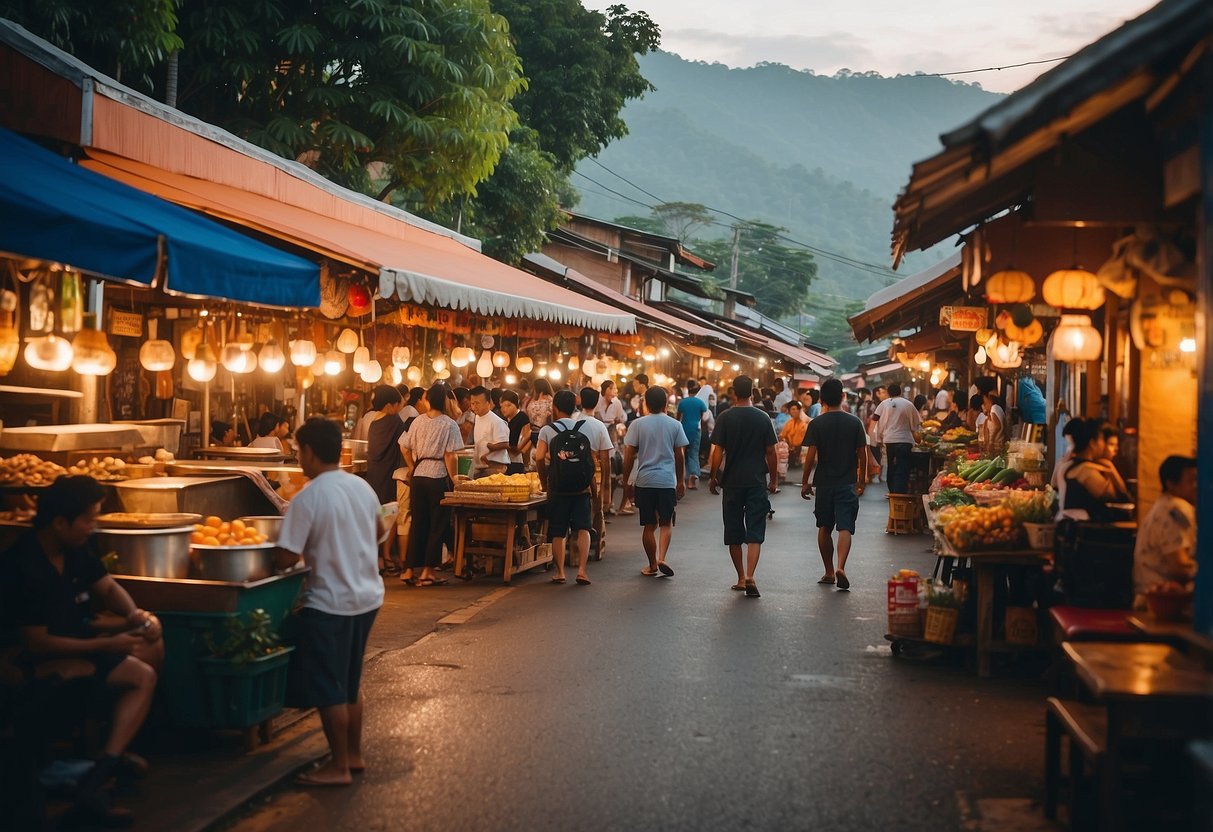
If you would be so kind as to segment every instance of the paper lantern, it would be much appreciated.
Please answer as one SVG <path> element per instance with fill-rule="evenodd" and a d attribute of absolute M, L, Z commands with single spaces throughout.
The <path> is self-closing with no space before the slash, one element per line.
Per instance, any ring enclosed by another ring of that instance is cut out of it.
<path fill-rule="evenodd" d="M 337 350 L 344 354 L 351 354 L 355 352 L 359 345 L 359 339 L 357 334 L 353 329 L 345 328 L 339 335 L 335 345 Z"/>
<path fill-rule="evenodd" d="M 71 366 L 73 354 L 72 344 L 52 333 L 46 336 L 30 339 L 24 351 L 25 360 L 32 368 L 52 372 L 62 372 Z"/>
<path fill-rule="evenodd" d="M 199 382 L 208 382 L 214 379 L 217 372 L 218 364 L 214 350 L 210 343 L 203 340 L 198 346 L 195 352 L 195 357 L 187 362 L 187 372 L 192 379 Z"/>
<path fill-rule="evenodd" d="M 1099 332 L 1092 324 L 1090 317 L 1085 315 L 1063 315 L 1060 323 L 1053 337 L 1053 356 L 1056 360 L 1068 362 L 1082 362 L 1098 360 L 1102 354 L 1102 338 Z"/>
<path fill-rule="evenodd" d="M 1008 304 L 1027 303 L 1035 297 L 1036 291 L 1033 278 L 1025 272 L 1012 269 L 996 272 L 986 281 L 986 297 L 988 302 L 994 304 Z"/>
<path fill-rule="evenodd" d="M 654 361 L 657 357 L 657 349 L 655 346 L 650 344 L 651 345 L 645 345 L 642 350 L 642 358 L 646 361 Z"/>
<path fill-rule="evenodd" d="M 493 369 L 492 352 L 488 349 L 484 349 L 475 367 L 476 375 L 483 379 L 489 378 L 492 374 Z"/>
<path fill-rule="evenodd" d="M 364 346 L 360 346 L 353 352 L 352 363 L 352 367 L 355 373 L 361 374 L 371 360 L 369 349 Z"/>
<path fill-rule="evenodd" d="M 1025 346 L 1030 346 L 1040 341 L 1043 336 L 1043 325 L 1037 320 L 1034 319 L 1025 326 L 1021 327 L 1011 324 L 1006 328 L 1005 333 L 1009 339 L 1020 342 Z"/>
<path fill-rule="evenodd" d="M 435 373 L 440 373 L 447 369 L 447 362 L 445 358 L 440 356 L 434 358 L 431 364 L 432 368 Z"/>
<path fill-rule="evenodd" d="M 171 370 L 175 364 L 176 356 L 173 346 L 169 341 L 161 339 L 153 339 L 143 343 L 139 351 L 139 359 L 142 367 L 150 372 L 159 372 Z"/>
<path fill-rule="evenodd" d="M 665 358 L 670 357 L 671 353 L 669 348 L 664 346 L 660 348 L 659 353 L 660 357 Z"/>
<path fill-rule="evenodd" d="M 1022 365 L 1021 345 L 1015 341 L 1003 344 L 998 344 L 992 353 L 988 353 L 991 362 L 996 368 L 1005 369 L 1013 369 Z"/>
<path fill-rule="evenodd" d="M 456 347 L 451 351 L 450 358 L 450 365 L 457 368 L 461 368 L 466 366 L 475 360 L 475 353 L 471 348 L 465 347 Z"/>
<path fill-rule="evenodd" d="M 326 354 L 319 354 L 309 369 L 314 376 L 324 375 Z"/>
<path fill-rule="evenodd" d="M 561 371 L 558 367 L 554 367 L 549 370 L 547 375 L 551 380 L 555 381 L 559 381 L 562 377 Z"/>
<path fill-rule="evenodd" d="M 531 357 L 523 356 L 516 359 L 516 366 L 519 371 L 525 374 L 531 373 L 534 367 L 534 362 Z"/>
<path fill-rule="evenodd" d="M 371 384 L 377 383 L 383 378 L 384 372 L 380 363 L 376 360 L 368 360 L 360 372 L 361 381 Z"/>
<path fill-rule="evenodd" d="M 576 355 L 571 355 L 567 363 L 568 369 L 572 372 L 579 370 L 581 365 L 580 358 Z"/>
<path fill-rule="evenodd" d="M 349 313 L 355 315 L 362 315 L 369 311 L 371 300 L 371 293 L 365 285 L 358 283 L 351 283 L 348 291 Z"/>
<path fill-rule="evenodd" d="M 334 376 L 338 375 L 346 369 L 346 359 L 344 354 L 340 350 L 333 349 L 325 353 L 324 360 L 324 373 L 329 376 Z"/>
<path fill-rule="evenodd" d="M 220 355 L 220 362 L 228 371 L 238 374 L 243 374 L 249 371 L 247 368 L 248 356 L 237 341 L 229 341 L 222 349 Z M 256 363 L 254 358 L 252 364 Z"/>
<path fill-rule="evenodd" d="M 512 373 L 507 373 L 504 378 L 505 384 L 511 386 L 517 383 L 517 376 Z"/>
<path fill-rule="evenodd" d="M 445 380 L 450 378 L 451 374 L 449 369 L 444 369 L 437 373 L 435 377 L 438 380 Z"/>
<path fill-rule="evenodd" d="M 1044 281 L 1042 294 L 1046 302 L 1055 307 L 1063 309 L 1082 309 L 1093 310 L 1102 307 L 1105 301 L 1105 292 L 1096 275 L 1083 269 L 1073 268 L 1053 272 Z"/>
<path fill-rule="evenodd" d="M 493 353 L 492 358 L 492 362 L 493 366 L 499 369 L 509 367 L 511 360 L 509 353 L 500 350 Z"/>
<path fill-rule="evenodd" d="M 271 374 L 275 374 L 282 370 L 286 363 L 286 356 L 276 340 L 272 338 L 261 350 L 258 357 L 258 364 L 261 370 Z"/>
<path fill-rule="evenodd" d="M 103 376 L 112 372 L 116 366 L 116 355 L 110 346 L 104 333 L 97 329 L 86 328 L 80 330 L 73 340 L 72 347 L 73 354 L 71 364 L 73 370 L 82 375 Z"/>
<path fill-rule="evenodd" d="M 306 390 L 313 386 L 315 381 L 315 375 L 310 368 L 305 368 L 297 367 L 297 382 L 302 390 Z"/>
<path fill-rule="evenodd" d="M 422 372 L 419 366 L 414 365 L 407 368 L 405 372 L 405 375 L 409 383 L 415 386 L 421 381 L 422 376 Z"/>
<path fill-rule="evenodd" d="M 974 358 L 975 363 L 980 366 L 986 364 L 988 359 L 988 355 L 984 346 L 979 346 L 976 351 Z"/>
<path fill-rule="evenodd" d="M 316 363 L 317 351 L 315 343 L 309 340 L 303 339 L 299 340 L 293 340 L 289 342 L 290 356 L 291 363 L 298 367 L 310 367 Z"/>
<path fill-rule="evenodd" d="M 409 365 L 411 361 L 411 350 L 406 346 L 398 346 L 393 348 L 392 353 L 392 362 L 394 367 L 399 370 L 405 370 Z"/>

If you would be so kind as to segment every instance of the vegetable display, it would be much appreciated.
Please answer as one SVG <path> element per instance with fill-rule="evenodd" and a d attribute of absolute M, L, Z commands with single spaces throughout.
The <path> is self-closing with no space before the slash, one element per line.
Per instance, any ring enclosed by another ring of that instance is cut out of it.
<path fill-rule="evenodd" d="M 966 505 L 947 507 L 940 511 L 938 520 L 948 541 L 959 551 L 1013 547 L 1021 541 L 1023 536 L 1023 527 L 1016 523 L 1011 509 L 1005 505 L 985 506 Z"/>
<path fill-rule="evenodd" d="M 972 497 L 966 494 L 959 488 L 951 487 L 953 488 L 946 488 L 937 493 L 930 502 L 930 507 L 935 510 L 949 506 L 974 505 L 975 501 Z"/>

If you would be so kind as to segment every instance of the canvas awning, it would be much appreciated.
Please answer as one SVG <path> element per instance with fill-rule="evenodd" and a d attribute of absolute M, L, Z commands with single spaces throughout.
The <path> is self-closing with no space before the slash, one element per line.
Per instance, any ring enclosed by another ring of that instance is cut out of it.
<path fill-rule="evenodd" d="M 20 256 L 59 262 L 106 278 L 152 286 L 160 275 L 163 255 L 163 288 L 177 294 L 223 298 L 273 306 L 310 307 L 320 303 L 319 268 L 315 263 L 271 247 L 161 199 L 81 167 L 9 131 L 0 130 L 0 250 Z"/>
<path fill-rule="evenodd" d="M 938 321 L 937 311 L 950 297 L 964 294 L 961 284 L 961 252 L 957 252 L 928 268 L 905 278 L 872 294 L 861 312 L 850 318 L 849 322 L 858 341 L 871 340 L 884 337 L 911 326 L 921 325 L 926 310 L 932 309 L 936 312 L 931 320 Z"/>
<path fill-rule="evenodd" d="M 288 203 L 226 185 L 168 171 L 102 151 L 89 150 L 83 164 L 100 173 L 195 210 L 255 230 L 380 275 L 380 293 L 385 297 L 398 296 L 401 300 L 488 315 L 546 321 L 610 332 L 634 332 L 634 316 L 489 258 L 453 239 L 398 221 L 374 229 L 316 213 Z"/>

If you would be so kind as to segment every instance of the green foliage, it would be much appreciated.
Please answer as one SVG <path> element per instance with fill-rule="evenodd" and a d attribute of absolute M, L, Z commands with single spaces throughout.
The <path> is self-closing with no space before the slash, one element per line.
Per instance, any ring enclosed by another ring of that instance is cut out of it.
<path fill-rule="evenodd" d="M 641 231 L 662 235 L 666 234 L 666 226 L 651 214 L 647 216 L 631 215 L 619 216 L 612 220 L 613 223 Z"/>
<path fill-rule="evenodd" d="M 249 612 L 246 617 L 234 616 L 225 618 L 220 633 L 207 632 L 203 634 L 204 643 L 211 657 L 229 660 L 236 664 L 243 664 L 282 649 L 279 636 L 274 629 L 271 616 L 263 609 L 258 608 Z"/>
<path fill-rule="evenodd" d="M 663 229 L 662 233 L 675 238 L 685 245 L 699 232 L 709 229 L 715 221 L 714 215 L 702 204 L 683 202 L 669 202 L 656 205 L 652 210 L 652 214 L 659 222 Z"/>
<path fill-rule="evenodd" d="M 758 311 L 777 319 L 800 312 L 810 284 L 817 273 L 817 264 L 811 254 L 802 248 L 793 248 L 781 242 L 780 235 L 787 230 L 756 219 L 733 226 L 740 231 L 737 289 L 756 295 Z M 720 265 L 712 276 L 719 285 L 728 286 L 732 255 L 732 238 L 696 243 L 692 247 L 695 252 Z"/>
<path fill-rule="evenodd" d="M 400 188 L 412 192 L 428 205 L 471 191 L 493 171 L 518 120 L 509 102 L 525 85 L 505 20 L 490 11 L 487 0 L 309 0 L 212 0 L 186 5 L 180 29 L 187 46 L 181 56 L 181 107 L 283 156 L 303 160 L 334 181 L 360 190 L 370 188 L 368 169 L 383 166 L 381 198 Z"/>
<path fill-rule="evenodd" d="M 0 0 L 0 16 L 14 21 L 89 64 L 123 82 L 151 91 L 153 87 L 152 71 L 171 53 L 184 45 L 176 32 L 179 0 L 22 0 Z"/>
<path fill-rule="evenodd" d="M 627 134 L 627 127 L 620 114 L 626 102 L 654 89 L 643 76 L 636 57 L 657 48 L 660 40 L 660 28 L 642 11 L 632 12 L 622 5 L 611 6 L 605 14 L 585 9 L 578 0 L 494 0 L 493 9 L 507 20 L 530 87 L 513 101 L 522 123 L 538 132 L 540 148 L 552 155 L 560 169 L 567 172 L 581 159 L 596 154 L 610 142 Z"/>

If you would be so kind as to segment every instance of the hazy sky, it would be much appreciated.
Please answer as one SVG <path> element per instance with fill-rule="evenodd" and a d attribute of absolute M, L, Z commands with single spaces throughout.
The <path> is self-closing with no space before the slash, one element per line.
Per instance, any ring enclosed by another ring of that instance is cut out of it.
<path fill-rule="evenodd" d="M 662 48 L 686 58 L 746 67 L 765 60 L 829 75 L 844 67 L 856 71 L 875 70 L 885 75 L 916 72 L 948 72 L 1066 56 L 1155 5 L 1141 0 L 899 0 L 628 0 L 582 0 L 587 7 L 602 10 L 616 2 L 647 11 L 663 30 Z M 986 89 L 1009 92 L 1023 86 L 1054 64 L 959 76 L 963 80 L 979 82 Z"/>

